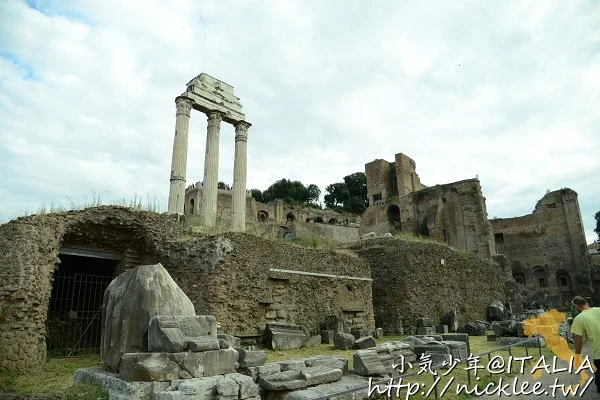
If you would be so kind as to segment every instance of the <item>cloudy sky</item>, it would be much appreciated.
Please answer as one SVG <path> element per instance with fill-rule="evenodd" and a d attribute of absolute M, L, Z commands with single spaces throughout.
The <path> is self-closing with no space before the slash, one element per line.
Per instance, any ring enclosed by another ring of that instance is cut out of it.
<path fill-rule="evenodd" d="M 174 98 L 183 92 L 188 81 L 203 71 L 234 86 L 249 121 L 248 186 L 263 189 L 284 177 L 318 185 L 321 189 L 353 172 L 364 171 L 364 164 L 378 158 L 393 161 L 395 153 L 403 152 L 415 160 L 422 183 L 429 185 L 479 177 L 486 198 L 489 217 L 512 217 L 530 213 L 547 189 L 571 188 L 577 190 L 588 243 L 595 239 L 593 214 L 600 209 L 600 7 L 596 1 L 453 1 L 449 2 L 333 0 L 258 1 L 228 0 L 85 1 L 1 0 L 0 5 L 0 219 L 6 221 L 25 212 L 36 212 L 41 205 L 81 203 L 97 194 L 108 198 L 156 197 L 166 210 L 175 118 Z M 194 111 L 190 123 L 187 184 L 202 180 L 207 117 Z M 234 129 L 223 123 L 221 131 L 219 179 L 231 184 L 233 171 Z"/>

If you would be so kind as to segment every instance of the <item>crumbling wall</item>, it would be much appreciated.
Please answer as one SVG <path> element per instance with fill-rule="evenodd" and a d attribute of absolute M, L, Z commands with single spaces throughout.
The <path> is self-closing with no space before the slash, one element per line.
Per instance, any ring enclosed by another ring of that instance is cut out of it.
<path fill-rule="evenodd" d="M 376 325 L 389 332 L 398 332 L 399 320 L 404 328 L 410 330 L 416 326 L 416 320 L 421 317 L 428 317 L 438 321 L 446 313 L 453 310 L 458 311 L 460 324 L 475 320 L 485 320 L 486 307 L 494 300 L 506 301 L 505 285 L 510 279 L 509 273 L 500 265 L 463 251 L 456 251 L 443 244 L 428 242 L 408 241 L 395 238 L 376 238 L 347 246 L 370 264 L 373 281 L 373 304 Z"/>
<path fill-rule="evenodd" d="M 275 242 L 244 234 L 227 233 L 221 236 L 189 242 L 172 243 L 162 249 L 162 262 L 173 278 L 194 303 L 197 313 L 214 314 L 225 332 L 238 335 L 258 334 L 268 321 L 288 322 L 303 325 L 309 333 L 318 334 L 327 315 L 338 315 L 353 320 L 356 327 L 374 329 L 374 319 L 369 265 L 355 255 L 341 252 L 311 249 Z M 362 278 L 364 280 L 305 275 L 274 270 L 282 270 Z"/>
<path fill-rule="evenodd" d="M 530 304 L 542 304 L 548 307 L 561 307 L 565 303 L 569 303 L 574 295 L 593 296 L 590 271 L 590 262 L 576 192 L 566 188 L 548 193 L 539 200 L 531 214 L 513 218 L 496 218 L 491 221 L 497 252 L 507 255 L 515 280 L 521 283 L 523 302 Z"/>
<path fill-rule="evenodd" d="M 386 203 L 368 207 L 362 217 L 360 233 L 364 234 L 372 231 L 378 234 L 400 232 L 407 232 L 424 236 L 440 242 L 444 242 L 457 249 L 468 251 L 487 259 L 491 258 L 496 252 L 493 240 L 491 225 L 488 219 L 485 198 L 482 194 L 480 184 L 477 179 L 470 179 L 443 185 L 438 185 L 413 192 L 408 195 Z"/>
<path fill-rule="evenodd" d="M 136 212 L 120 207 L 99 207 L 91 209 L 58 214 L 38 215 L 20 218 L 0 226 L 0 310 L 0 368 L 13 369 L 23 369 L 43 362 L 46 357 L 46 321 L 52 285 L 54 270 L 59 267 L 60 260 L 58 256 L 59 250 L 65 239 L 72 245 L 78 245 L 90 247 L 100 250 L 118 250 L 124 253 L 135 243 L 142 254 L 150 254 L 158 240 L 165 240 L 179 233 L 178 227 L 172 220 L 154 213 Z M 132 232 L 132 234 L 122 236 L 123 231 Z"/>
<path fill-rule="evenodd" d="M 170 216 L 118 207 L 98 207 L 81 211 L 25 217 L 0 226 L 0 368 L 24 369 L 43 362 L 46 357 L 46 321 L 51 293 L 54 270 L 60 268 L 59 249 L 64 245 L 121 253 L 123 261 L 115 274 L 135 265 L 127 264 L 127 255 L 134 251 L 138 257 L 137 265 L 162 263 L 193 302 L 198 314 L 214 314 L 228 333 L 257 334 L 268 320 L 293 322 L 304 325 L 311 334 L 318 332 L 327 315 L 336 314 L 347 318 L 356 327 L 374 329 L 369 264 L 351 254 L 307 249 L 287 244 L 280 244 L 246 234 L 227 234 L 222 237 L 210 237 L 185 230 L 186 222 Z M 326 276 L 313 276 L 270 271 L 279 269 L 358 277 L 362 280 Z"/>
<path fill-rule="evenodd" d="M 314 237 L 321 238 L 334 242 L 341 243 L 346 243 L 356 241 L 360 239 L 359 234 L 359 228 L 354 226 L 346 226 L 334 224 L 322 223 L 308 223 L 300 221 L 294 221 L 293 225 L 294 235 L 295 238 L 309 240 Z"/>

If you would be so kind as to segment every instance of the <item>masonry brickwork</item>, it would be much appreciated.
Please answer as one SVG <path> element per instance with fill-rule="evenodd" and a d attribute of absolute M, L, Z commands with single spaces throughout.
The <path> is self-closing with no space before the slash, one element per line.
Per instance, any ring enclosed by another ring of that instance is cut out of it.
<path fill-rule="evenodd" d="M 461 324 L 477 320 L 486 320 L 486 308 L 493 300 L 510 301 L 505 288 L 512 279 L 506 266 L 464 251 L 457 251 L 444 244 L 431 241 L 409 241 L 394 237 L 381 237 L 345 246 L 369 262 L 373 279 L 373 304 L 376 325 L 382 327 L 385 332 L 401 332 L 401 328 L 410 333 L 415 333 L 417 318 L 428 317 L 440 322 L 441 317 L 450 311 L 457 310 Z"/>
<path fill-rule="evenodd" d="M 443 185 L 424 187 L 415 171 L 415 162 L 404 154 L 400 153 L 396 155 L 394 164 L 379 159 L 365 165 L 369 206 L 361 218 L 360 234 L 374 232 L 378 234 L 404 232 L 422 235 L 447 244 L 458 249 L 474 253 L 488 259 L 496 253 L 486 207 L 485 198 L 482 194 L 479 179 L 470 179 Z"/>
<path fill-rule="evenodd" d="M 537 203 L 534 210 L 531 214 L 513 218 L 498 218 L 491 221 L 497 251 L 508 257 L 514 279 L 518 283 L 525 305 L 533 306 L 542 305 L 549 307 L 561 307 L 569 304 L 574 295 L 581 295 L 593 297 L 599 305 L 600 299 L 591 284 L 591 261 L 589 256 L 576 192 L 567 188 L 547 193 Z"/>
<path fill-rule="evenodd" d="M 318 332 L 327 315 L 342 315 L 355 327 L 374 328 L 369 264 L 354 255 L 341 252 L 301 248 L 287 244 L 282 244 L 241 233 L 214 237 L 190 233 L 176 217 L 107 206 L 65 213 L 23 217 L 0 226 L 0 248 L 7 250 L 1 254 L 0 288 L 0 368 L 25 369 L 43 362 L 46 357 L 46 324 L 55 270 L 60 271 L 60 250 L 64 247 L 119 253 L 123 257 L 114 270 L 114 276 L 135 265 L 162 263 L 193 302 L 198 314 L 207 313 L 216 315 L 225 332 L 235 334 L 257 334 L 266 321 L 284 321 L 301 324 L 311 333 Z M 353 276 L 361 280 L 338 279 L 276 271 L 272 269 Z M 83 262 L 81 274 L 87 273 Z"/>

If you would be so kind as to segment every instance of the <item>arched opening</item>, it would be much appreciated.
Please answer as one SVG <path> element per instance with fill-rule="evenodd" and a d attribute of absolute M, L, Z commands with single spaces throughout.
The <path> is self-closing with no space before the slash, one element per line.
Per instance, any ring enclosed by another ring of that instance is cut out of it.
<path fill-rule="evenodd" d="M 571 300 L 573 298 L 574 294 L 572 290 L 572 284 L 570 276 L 568 272 L 564 270 L 560 270 L 556 272 L 557 285 L 562 295 L 564 304 L 568 304 Z"/>
<path fill-rule="evenodd" d="M 266 211 L 262 210 L 257 212 L 257 220 L 260 222 L 264 222 L 268 219 L 269 215 Z"/>
<path fill-rule="evenodd" d="M 316 217 L 315 219 L 314 217 L 314 222 L 317 223 L 324 223 L 324 221 L 322 217 Z"/>
<path fill-rule="evenodd" d="M 337 219 L 333 218 L 330 218 L 328 222 L 330 224 L 336 224 L 338 223 Z"/>
<path fill-rule="evenodd" d="M 194 214 L 194 199 L 192 198 L 189 203 L 190 203 L 190 212 L 189 212 L 190 214 Z"/>
<path fill-rule="evenodd" d="M 548 287 L 548 278 L 546 270 L 542 267 L 541 266 L 537 266 L 533 268 L 533 274 L 535 282 L 537 282 L 539 287 L 542 288 Z"/>
<path fill-rule="evenodd" d="M 400 231 L 401 229 L 401 219 L 400 210 L 398 206 L 396 205 L 390 205 L 388 208 L 387 212 L 388 222 L 391 224 L 394 229 Z"/>
<path fill-rule="evenodd" d="M 426 237 L 429 237 L 428 220 L 426 216 L 421 222 L 419 226 L 419 234 Z"/>
<path fill-rule="evenodd" d="M 295 220 L 295 216 L 293 212 L 291 212 L 291 211 L 287 213 L 286 217 L 286 221 L 293 221 Z M 308 222 L 307 220 L 306 222 Z"/>
<path fill-rule="evenodd" d="M 513 273 L 513 278 L 517 284 L 525 286 L 526 284 L 525 274 L 518 272 L 517 273 Z"/>
<path fill-rule="evenodd" d="M 63 236 L 59 250 L 59 262 L 53 274 L 52 288 L 48 305 L 46 324 L 47 331 L 46 340 L 48 355 L 66 357 L 99 353 L 102 324 L 102 304 L 104 292 L 113 278 L 125 271 L 138 265 L 156 261 L 155 256 L 146 252 L 143 237 L 146 231 L 140 226 L 125 228 L 108 224 L 83 223 L 69 227 L 69 231 Z"/>

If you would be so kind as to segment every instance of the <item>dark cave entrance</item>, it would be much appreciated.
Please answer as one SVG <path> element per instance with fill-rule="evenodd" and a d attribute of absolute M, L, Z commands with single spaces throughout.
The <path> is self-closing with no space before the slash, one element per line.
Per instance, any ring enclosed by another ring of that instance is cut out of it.
<path fill-rule="evenodd" d="M 46 343 L 49 356 L 69 357 L 93 354 L 99 354 L 100 348 L 102 314 L 101 309 L 104 292 L 115 275 L 115 269 L 122 259 L 121 254 L 117 253 L 66 247 L 62 247 L 59 252 L 60 264 L 54 272 L 54 278 L 48 311 Z"/>

